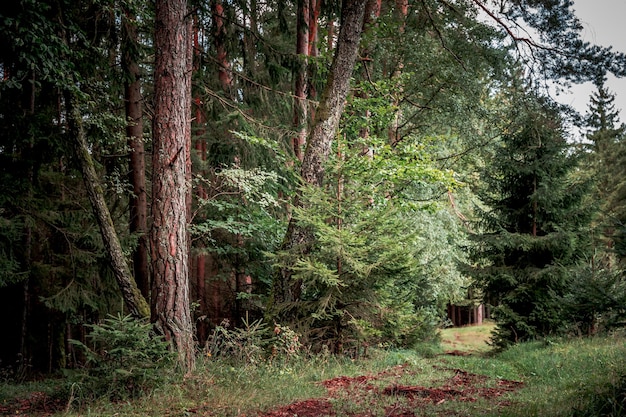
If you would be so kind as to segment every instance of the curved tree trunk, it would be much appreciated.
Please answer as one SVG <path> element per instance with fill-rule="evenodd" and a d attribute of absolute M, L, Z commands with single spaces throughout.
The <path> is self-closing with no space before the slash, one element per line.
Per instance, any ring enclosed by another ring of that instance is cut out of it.
<path fill-rule="evenodd" d="M 342 20 L 333 61 L 325 88 L 322 94 L 309 137 L 302 163 L 301 176 L 305 183 L 320 187 L 324 184 L 324 165 L 329 156 L 333 139 L 336 133 L 350 85 L 350 81 L 357 57 L 363 24 L 365 8 L 367 1 L 361 0 L 344 0 L 341 15 Z M 300 282 L 292 282 L 293 272 L 289 266 L 284 266 L 274 275 L 273 290 L 274 309 L 283 303 L 297 301 L 300 296 Z M 297 221 L 292 218 L 282 245 L 282 250 L 297 249 L 301 254 L 309 253 L 313 240 L 311 231 L 301 226 Z M 296 195 L 293 206 L 302 207 L 302 201 Z"/>
<path fill-rule="evenodd" d="M 82 123 L 82 116 L 76 107 L 73 96 L 70 92 L 66 92 L 65 97 L 67 108 L 67 115 L 72 137 L 90 201 L 99 226 L 114 275 L 121 290 L 124 301 L 130 313 L 134 316 L 140 318 L 148 317 L 150 312 L 148 305 L 138 288 L 134 280 L 126 260 L 105 199 L 103 190 L 100 184 L 87 143 L 84 129 Z"/>
<path fill-rule="evenodd" d="M 360 0 L 345 0 L 342 9 L 342 20 L 336 49 L 326 86 L 322 94 L 308 141 L 302 165 L 302 178 L 306 183 L 319 186 L 323 185 L 324 171 L 323 166 L 329 155 L 332 141 L 336 133 L 343 110 L 350 85 L 350 81 L 358 54 L 358 50 L 361 36 L 366 1 Z"/>
<path fill-rule="evenodd" d="M 153 273 L 152 298 L 152 319 L 177 352 L 180 366 L 189 373 L 195 366 L 193 331 L 189 302 L 189 270 L 188 209 L 190 186 L 189 180 L 191 89 L 191 20 L 186 18 L 187 0 L 156 0 L 155 40 L 155 114 L 153 120 L 153 185 L 152 206 L 153 224 L 150 237 Z"/>

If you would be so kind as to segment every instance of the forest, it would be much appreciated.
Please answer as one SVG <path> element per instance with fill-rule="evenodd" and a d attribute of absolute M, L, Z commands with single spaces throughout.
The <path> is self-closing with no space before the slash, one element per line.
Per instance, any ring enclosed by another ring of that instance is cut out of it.
<path fill-rule="evenodd" d="M 112 372 L 112 359 L 153 365 L 164 359 L 183 375 L 192 375 L 206 358 L 273 358 L 305 352 L 310 357 L 362 358 L 374 349 L 412 349 L 440 339 L 440 331 L 455 323 L 450 307 L 482 312 L 495 323 L 489 339 L 493 352 L 505 352 L 520 343 L 615 334 L 626 324 L 626 132 L 605 80 L 626 75 L 626 54 L 585 42 L 572 0 L 110 0 L 18 0 L 0 9 L 0 257 L 0 315 L 4 318 L 0 348 L 0 377 L 17 382 L 70 373 Z M 596 85 L 584 115 L 557 100 L 558 93 L 586 81 Z"/>

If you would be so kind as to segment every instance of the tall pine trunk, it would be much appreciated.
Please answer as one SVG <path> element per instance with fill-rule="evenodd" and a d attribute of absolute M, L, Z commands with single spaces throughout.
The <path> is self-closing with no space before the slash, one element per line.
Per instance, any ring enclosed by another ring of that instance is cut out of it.
<path fill-rule="evenodd" d="M 150 237 L 153 275 L 152 296 L 152 320 L 177 351 L 180 366 L 188 372 L 195 368 L 193 333 L 189 302 L 189 255 L 188 220 L 190 184 L 189 180 L 191 89 L 191 20 L 187 18 L 187 0 L 157 0 L 155 26 L 155 112 L 153 120 L 153 184 L 152 207 L 153 223 Z"/>
<path fill-rule="evenodd" d="M 308 140 L 302 164 L 301 175 L 303 181 L 307 184 L 319 187 L 323 186 L 324 176 L 324 165 L 329 158 L 332 142 L 337 130 L 350 85 L 350 81 L 357 58 L 363 23 L 366 0 L 344 0 L 342 7 L 341 20 L 341 25 L 334 57 L 325 88 L 322 94 L 311 131 Z M 300 283 L 292 279 L 293 271 L 288 265 L 280 268 L 274 276 L 273 289 L 273 307 L 279 309 L 281 304 L 297 301 L 300 296 Z M 286 250 L 296 250 L 302 254 L 309 254 L 314 238 L 311 231 L 299 224 L 297 219 L 291 218 L 281 249 Z M 297 195 L 293 206 L 300 207 L 304 204 Z"/>
<path fill-rule="evenodd" d="M 295 157 L 301 162 L 303 158 L 303 148 L 306 142 L 307 128 L 307 95 L 306 91 L 307 81 L 307 69 L 309 50 L 309 33 L 310 15 L 309 0 L 297 0 L 297 28 L 296 45 L 297 63 L 295 71 L 294 112 L 294 116 L 293 121 L 296 134 L 292 139 L 292 146 Z"/>
<path fill-rule="evenodd" d="M 123 46 L 122 65 L 126 77 L 125 86 L 125 107 L 127 123 L 126 132 L 130 150 L 129 177 L 133 190 L 133 194 L 130 200 L 130 233 L 137 235 L 137 245 L 133 253 L 134 274 L 137 285 L 144 297 L 148 300 L 150 293 L 149 266 L 148 255 L 147 198 L 145 172 L 145 152 L 143 138 L 142 96 L 141 92 L 140 69 L 134 51 L 138 42 L 137 37 L 136 20 L 130 11 L 126 10 L 123 26 Z"/>
<path fill-rule="evenodd" d="M 226 46 L 226 38 L 224 6 L 221 0 L 212 0 L 211 6 L 214 19 L 215 31 L 214 30 L 216 53 L 216 60 L 219 66 L 218 75 L 221 86 L 228 95 L 232 83 L 232 79 L 230 69 L 230 64 L 228 60 L 228 56 Z"/>
<path fill-rule="evenodd" d="M 317 100 L 317 89 L 315 81 L 315 76 L 318 71 L 316 58 L 319 56 L 318 41 L 319 18 L 321 11 L 322 0 L 310 0 L 308 33 L 309 31 L 308 46 L 308 56 L 314 59 L 309 59 L 307 70 L 307 97 L 311 100 Z M 308 118 L 311 120 L 315 118 L 315 108 L 307 103 Z"/>

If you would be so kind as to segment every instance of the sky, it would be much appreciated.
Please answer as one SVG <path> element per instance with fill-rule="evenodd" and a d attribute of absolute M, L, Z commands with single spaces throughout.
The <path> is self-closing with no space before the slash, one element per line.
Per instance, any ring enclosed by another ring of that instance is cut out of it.
<path fill-rule="evenodd" d="M 626 53 L 626 7 L 626 0 L 574 0 L 573 9 L 584 27 L 582 34 L 584 40 L 602 46 L 612 46 L 613 50 Z M 578 86 L 573 86 L 569 94 L 561 93 L 556 99 L 562 103 L 571 105 L 583 114 L 587 111 L 590 97 L 596 88 L 590 83 Z M 616 96 L 615 103 L 616 109 L 620 110 L 620 120 L 626 123 L 626 78 L 618 79 L 610 75 L 607 84 L 608 90 Z"/>

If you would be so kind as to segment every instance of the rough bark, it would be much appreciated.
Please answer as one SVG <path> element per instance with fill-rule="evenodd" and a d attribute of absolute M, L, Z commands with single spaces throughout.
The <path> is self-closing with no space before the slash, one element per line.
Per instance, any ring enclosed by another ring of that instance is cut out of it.
<path fill-rule="evenodd" d="M 350 81 L 357 57 L 363 24 L 366 1 L 360 0 L 343 0 L 341 17 L 342 21 L 333 60 L 325 88 L 322 94 L 311 131 L 309 135 L 301 170 L 301 178 L 307 184 L 322 187 L 324 179 L 324 165 L 329 156 L 333 139 L 336 133 L 350 85 Z M 292 269 L 287 265 L 279 269 L 274 278 L 273 289 L 273 296 L 274 308 L 283 303 L 297 301 L 300 295 L 300 282 L 292 282 Z M 296 250 L 303 254 L 309 253 L 313 240 L 312 232 L 302 226 L 292 217 L 282 246 L 282 250 Z M 302 202 L 297 195 L 293 205 L 297 207 L 302 206 Z"/>
<path fill-rule="evenodd" d="M 318 40 L 319 18 L 321 11 L 322 0 L 310 0 L 309 19 L 309 23 L 308 27 L 309 31 L 308 48 L 308 56 L 314 58 L 319 57 Z M 307 72 L 307 97 L 312 100 L 317 100 L 317 89 L 314 81 L 315 75 L 317 72 L 317 63 L 315 59 L 309 61 Z M 314 107 L 307 104 L 307 108 L 309 112 L 308 116 L 311 120 L 315 118 L 315 112 Z"/>
<path fill-rule="evenodd" d="M 216 51 L 216 60 L 219 66 L 218 77 L 223 89 L 228 92 L 232 84 L 232 78 L 230 72 L 230 65 L 228 58 L 225 39 L 226 37 L 226 32 L 224 23 L 225 19 L 224 14 L 224 7 L 221 0 L 214 0 L 211 2 L 212 14 L 213 14 L 215 31 L 214 32 Z"/>
<path fill-rule="evenodd" d="M 70 92 L 66 92 L 65 97 L 67 108 L 67 115 L 72 139 L 83 176 L 84 181 L 93 210 L 100 229 L 107 254 L 115 277 L 129 313 L 139 318 L 149 317 L 149 306 L 136 285 L 125 257 L 107 205 L 102 187 L 95 169 L 93 160 L 87 144 L 85 132 L 82 123 L 82 116 L 74 103 L 74 98 Z"/>
<path fill-rule="evenodd" d="M 195 368 L 193 333 L 189 302 L 189 268 L 188 205 L 190 188 L 189 177 L 191 90 L 191 21 L 186 18 L 187 0 L 157 0 L 155 26 L 155 112 L 153 120 L 153 184 L 152 207 L 153 223 L 150 235 L 153 274 L 152 297 L 152 320 L 178 353 L 179 364 L 187 373 Z"/>
<path fill-rule="evenodd" d="M 148 253 L 147 198 L 145 172 L 145 153 L 143 137 L 143 116 L 140 71 L 136 56 L 133 52 L 137 43 L 137 34 L 135 17 L 130 12 L 126 11 L 123 26 L 123 39 L 124 49 L 122 59 L 122 66 L 126 75 L 125 86 L 125 107 L 127 123 L 126 132 L 130 149 L 129 174 L 129 179 L 133 189 L 133 194 L 130 199 L 130 222 L 129 227 L 131 233 L 137 235 L 137 246 L 133 253 L 134 277 L 143 296 L 148 299 L 150 294 L 150 286 Z"/>
<path fill-rule="evenodd" d="M 321 13 L 322 0 L 310 0 L 309 13 L 309 17 L 308 32 L 309 36 L 308 41 L 308 55 L 313 57 L 317 57 L 319 53 L 317 46 L 318 39 L 319 17 Z"/>
<path fill-rule="evenodd" d="M 324 171 L 323 166 L 329 155 L 332 141 L 336 133 L 350 85 L 350 81 L 357 57 L 362 30 L 365 6 L 367 2 L 362 0 L 345 0 L 342 9 L 342 20 L 336 49 L 326 86 L 322 94 L 308 141 L 302 165 L 302 178 L 306 183 L 319 186 L 323 185 Z"/>

